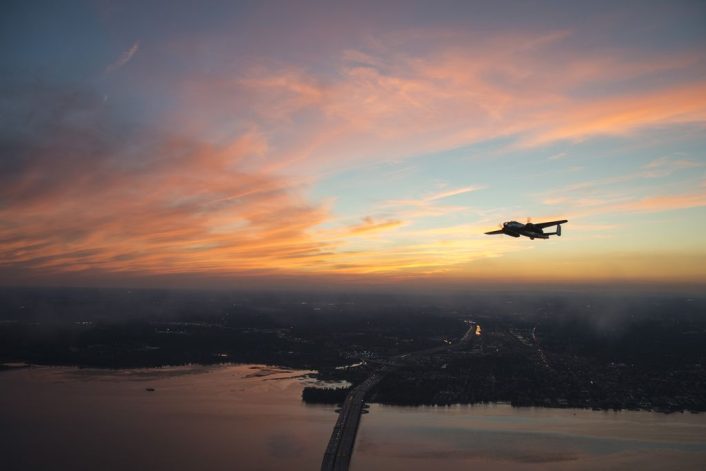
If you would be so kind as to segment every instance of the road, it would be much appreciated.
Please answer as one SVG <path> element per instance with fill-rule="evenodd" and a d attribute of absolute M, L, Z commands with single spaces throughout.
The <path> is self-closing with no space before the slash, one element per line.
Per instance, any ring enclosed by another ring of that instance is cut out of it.
<path fill-rule="evenodd" d="M 536 333 L 537 326 L 535 326 L 532 331 L 532 335 L 533 341 L 536 346 L 541 361 L 547 369 L 553 370 L 549 363 L 543 350 L 537 338 Z"/>
<path fill-rule="evenodd" d="M 321 468 L 323 470 L 347 470 L 349 465 L 364 404 L 365 395 L 385 376 L 378 371 L 356 387 L 352 389 L 344 401 L 325 453 Z"/>
<path fill-rule="evenodd" d="M 383 379 L 386 374 L 400 366 L 401 362 L 408 361 L 416 357 L 438 352 L 457 349 L 471 339 L 475 330 L 475 324 L 471 324 L 469 328 L 461 340 L 451 345 L 430 348 L 425 350 L 395 356 L 391 358 L 389 363 L 374 373 L 362 383 L 351 390 L 344 401 L 325 452 L 321 467 L 321 471 L 344 471 L 348 470 L 362 413 L 365 403 L 365 398 L 368 392 Z"/>

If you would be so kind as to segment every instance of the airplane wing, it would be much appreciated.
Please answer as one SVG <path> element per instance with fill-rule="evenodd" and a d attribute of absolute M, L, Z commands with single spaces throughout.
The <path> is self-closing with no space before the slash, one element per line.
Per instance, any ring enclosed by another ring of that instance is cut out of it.
<path fill-rule="evenodd" d="M 557 220 L 559 221 L 554 221 L 538 223 L 532 223 L 532 225 L 541 229 L 552 226 L 562 224 L 568 222 L 568 220 Z"/>
<path fill-rule="evenodd" d="M 504 234 L 503 230 L 496 230 L 494 231 L 487 232 L 484 234 L 488 235 L 491 235 Z"/>

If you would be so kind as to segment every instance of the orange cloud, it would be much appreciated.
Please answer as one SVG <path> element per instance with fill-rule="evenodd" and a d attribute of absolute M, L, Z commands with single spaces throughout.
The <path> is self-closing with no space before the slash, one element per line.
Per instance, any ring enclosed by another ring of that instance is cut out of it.
<path fill-rule="evenodd" d="M 279 176 L 243 169 L 242 161 L 250 155 L 261 153 L 266 146 L 261 135 L 247 133 L 225 146 L 214 146 L 158 133 L 132 132 L 128 136 L 120 135 L 121 126 L 99 106 L 90 110 L 96 122 L 95 127 L 76 127 L 72 120 L 75 110 L 72 105 L 48 122 L 35 123 L 32 135 L 25 141 L 18 141 L 11 174 L 1 176 L 0 202 L 0 266 L 46 273 L 74 272 L 189 273 L 283 273 L 311 268 L 326 257 L 329 246 L 313 239 L 308 230 L 326 220 L 327 208 L 310 204 L 297 194 L 297 183 Z"/>
<path fill-rule="evenodd" d="M 560 206 L 566 208 L 566 216 L 570 218 L 581 218 L 598 215 L 628 213 L 648 213 L 686 209 L 706 206 L 706 191 L 672 194 L 638 198 L 618 190 L 591 197 L 559 196 L 548 196 L 543 199 L 543 204 Z M 613 182 L 619 184 L 636 176 L 625 176 L 611 179 L 574 185 L 574 187 L 587 188 L 597 185 L 601 185 Z"/>
<path fill-rule="evenodd" d="M 285 139 L 286 143 L 267 155 L 271 169 L 320 174 L 368 162 L 402 158 L 451 149 L 500 137 L 513 137 L 522 146 L 539 146 L 562 140 L 576 141 L 599 135 L 621 135 L 649 127 L 706 122 L 706 87 L 699 78 L 704 58 L 703 51 L 688 51 L 676 56 L 653 55 L 639 58 L 624 54 L 575 54 L 560 47 L 560 40 L 571 33 L 562 31 L 539 34 L 509 35 L 493 38 L 429 35 L 425 53 L 409 50 L 402 39 L 381 38 L 368 50 L 345 50 L 337 59 L 335 70 L 322 74 L 299 66 L 255 67 L 241 79 L 199 82 L 189 89 L 190 107 L 216 116 L 227 115 L 230 105 L 249 110 L 247 118 Z M 618 86 L 628 81 L 636 83 L 629 93 L 586 96 L 579 92 L 585 88 Z M 647 86 L 640 81 L 671 73 L 683 71 L 685 78 Z M 233 102 L 213 101 L 213 96 L 234 96 Z M 474 47 L 460 48 L 456 44 L 466 41 Z"/>
<path fill-rule="evenodd" d="M 363 218 L 362 223 L 351 227 L 349 230 L 350 234 L 356 235 L 367 234 L 373 232 L 378 232 L 393 229 L 403 225 L 402 221 L 393 219 L 381 221 L 376 221 L 370 216 Z"/>
<path fill-rule="evenodd" d="M 669 195 L 646 198 L 620 205 L 616 208 L 623 212 L 652 212 L 700 207 L 706 206 L 706 193 L 694 193 L 690 194 Z"/>
<path fill-rule="evenodd" d="M 683 123 L 703 123 L 706 119 L 706 84 L 696 84 L 690 86 L 644 93 L 629 97 L 614 98 L 565 108 L 565 115 L 560 122 L 557 115 L 546 117 L 544 121 L 550 121 L 542 126 L 546 129 L 532 133 L 522 143 L 526 145 L 534 146 L 565 139 L 578 140 L 597 135 L 624 134 L 646 126 L 662 126 Z"/>
<path fill-rule="evenodd" d="M 18 121 L 8 141 L 15 147 L 0 176 L 0 266 L 8 269 L 62 272 L 253 274 L 389 274 L 405 276 L 434 273 L 467 273 L 503 254 L 524 249 L 512 242 L 469 237 L 464 226 L 405 232 L 393 230 L 418 219 L 468 211 L 466 206 L 446 204 L 450 198 L 480 189 L 478 185 L 446 190 L 415 198 L 380 202 L 381 215 L 335 232 L 316 229 L 330 218 L 327 206 L 304 199 L 306 184 L 327 173 L 355 166 L 452 149 L 500 137 L 509 137 L 528 147 L 605 135 L 626 134 L 652 127 L 706 122 L 706 87 L 702 82 L 703 51 L 689 51 L 677 56 L 629 57 L 627 53 L 577 54 L 561 48 L 561 40 L 571 36 L 569 30 L 539 34 L 517 34 L 486 38 L 439 32 L 426 36 L 424 50 L 407 46 L 415 35 L 377 38 L 364 50 L 343 50 L 328 71 L 281 63 L 271 67 L 243 63 L 241 76 L 189 76 L 179 91 L 182 112 L 164 119 L 170 133 L 131 128 L 110 115 L 97 97 L 52 90 L 29 90 L 21 99 L 32 102 L 19 105 L 31 122 Z M 574 209 L 570 216 L 615 212 L 658 211 L 706 205 L 705 195 L 696 193 L 642 199 L 621 195 L 546 198 L 546 202 Z M 584 89 L 622 85 L 634 82 L 630 94 L 589 96 Z M 690 167 L 683 162 L 670 168 L 658 163 L 642 171 L 662 173 Z M 641 80 L 684 72 L 679 81 L 657 80 L 645 86 Z M 125 65 L 139 49 L 137 43 L 114 64 Z M 385 232 L 386 240 L 375 247 L 365 235 Z"/>

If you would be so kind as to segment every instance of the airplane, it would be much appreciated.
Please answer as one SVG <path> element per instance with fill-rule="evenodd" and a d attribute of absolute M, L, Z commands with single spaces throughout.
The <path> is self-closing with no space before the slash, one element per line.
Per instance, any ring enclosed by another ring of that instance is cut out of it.
<path fill-rule="evenodd" d="M 502 225 L 502 229 L 484 233 L 490 235 L 503 234 L 514 237 L 526 236 L 533 240 L 534 238 L 548 239 L 550 235 L 554 235 L 561 236 L 561 224 L 567 223 L 569 220 L 562 220 L 538 223 L 532 223 L 528 218 L 528 222 L 524 224 L 514 221 L 504 222 Z M 543 229 L 552 226 L 557 226 L 555 232 L 544 233 Z"/>

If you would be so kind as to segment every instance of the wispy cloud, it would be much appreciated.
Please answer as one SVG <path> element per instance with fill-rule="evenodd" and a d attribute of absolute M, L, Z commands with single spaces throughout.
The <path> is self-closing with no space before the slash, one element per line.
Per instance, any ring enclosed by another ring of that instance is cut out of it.
<path fill-rule="evenodd" d="M 401 220 L 392 219 L 377 221 L 369 216 L 364 218 L 361 223 L 349 228 L 349 233 L 353 235 L 360 235 L 389 230 L 402 226 L 404 224 Z"/>
<path fill-rule="evenodd" d="M 666 177 L 677 171 L 706 167 L 705 163 L 683 158 L 662 157 L 657 159 L 656 159 L 643 166 L 642 176 L 649 178 Z"/>
<path fill-rule="evenodd" d="M 107 66 L 105 70 L 106 73 L 110 73 L 115 71 L 121 68 L 127 64 L 134 56 L 138 51 L 140 47 L 140 41 L 135 41 L 130 48 L 125 51 L 112 63 Z"/>
<path fill-rule="evenodd" d="M 377 38 L 376 47 L 369 50 L 347 50 L 332 62 L 339 67 L 324 74 L 297 65 L 253 68 L 242 80 L 197 81 L 190 90 L 190 97 L 208 101 L 192 107 L 216 116 L 228 114 L 228 102 L 207 98 L 215 96 L 237 96 L 253 111 L 253 119 L 267 124 L 271 130 L 288 129 L 296 120 L 298 132 L 281 155 L 272 155 L 277 169 L 305 168 L 317 172 L 332 168 L 347 168 L 372 160 L 395 159 L 456 148 L 501 137 L 514 139 L 519 146 L 536 147 L 563 141 L 574 142 L 605 135 L 625 135 L 653 127 L 706 122 L 706 87 L 693 71 L 705 58 L 703 52 L 689 50 L 679 56 L 654 54 L 640 59 L 618 51 L 611 54 L 554 54 L 557 42 L 541 39 L 564 37 L 565 31 L 538 35 L 524 34 L 469 40 L 477 47 L 460 49 L 457 34 L 450 43 L 444 36 L 431 36 L 424 53 L 407 48 L 404 44 L 387 45 L 384 38 Z M 575 91 L 593 87 L 608 87 L 629 80 L 637 83 L 656 74 L 674 74 L 688 70 L 680 81 L 664 81 L 650 87 L 634 86 L 629 93 L 585 96 Z M 564 158 L 567 152 L 558 152 L 549 158 Z"/>
<path fill-rule="evenodd" d="M 671 195 L 666 195 L 644 198 L 621 204 L 612 209 L 617 212 L 656 212 L 674 210 L 686 209 L 706 206 L 706 192 L 698 193 L 686 193 Z"/>
<path fill-rule="evenodd" d="M 30 110 L 43 106 L 46 93 L 57 93 L 54 102 L 67 104 L 44 119 L 33 120 L 28 136 L 13 135 L 17 152 L 5 163 L 11 171 L 0 174 L 0 267 L 11 267 L 18 272 L 31 270 L 43 273 L 203 273 L 218 274 L 289 273 L 295 270 L 306 271 L 326 259 L 330 244 L 313 239 L 308 230 L 327 219 L 327 208 L 306 201 L 299 195 L 296 181 L 244 168 L 239 163 L 245 156 L 262 151 L 262 136 L 246 132 L 228 144 L 216 146 L 150 129 L 134 129 L 114 117 L 98 98 L 79 100 L 81 112 L 90 114 L 90 125 L 75 122 L 76 91 L 46 91 L 29 89 L 23 94 L 16 94 L 17 106 Z M 75 99 L 62 99 L 66 93 Z"/>
<path fill-rule="evenodd" d="M 380 203 L 380 206 L 385 208 L 396 207 L 402 207 L 407 206 L 420 208 L 425 207 L 429 208 L 434 206 L 439 207 L 436 202 L 455 196 L 480 190 L 486 188 L 485 186 L 478 185 L 476 186 L 469 186 L 455 189 L 439 191 L 417 198 L 409 199 L 391 199 Z"/>
<path fill-rule="evenodd" d="M 544 200 L 545 204 L 561 206 L 565 211 L 564 215 L 570 219 L 585 218 L 591 216 L 602 216 L 620 214 L 628 214 L 653 213 L 686 209 L 706 206 L 706 192 L 688 192 L 676 193 L 647 197 L 641 197 L 633 195 L 628 192 L 621 192 L 599 198 L 565 197 L 554 200 Z"/>
<path fill-rule="evenodd" d="M 154 108 L 182 111 L 148 116 L 169 133 L 145 126 L 136 129 L 108 114 L 111 110 L 89 94 L 41 92 L 43 98 L 11 108 L 23 111 L 11 116 L 1 112 L 0 138 L 11 147 L 0 163 L 0 265 L 10 271 L 110 273 L 327 274 L 393 273 L 408 276 L 467 271 L 510 252 L 529 252 L 533 246 L 505 238 L 483 238 L 484 222 L 500 214 L 486 209 L 479 221 L 465 217 L 481 213 L 470 205 L 483 185 L 431 186 L 427 183 L 385 189 L 383 200 L 334 220 L 335 207 L 310 196 L 310 184 L 331 173 L 389 162 L 414 161 L 480 143 L 542 156 L 543 163 L 560 169 L 569 154 L 594 177 L 537 195 L 553 211 L 588 229 L 611 227 L 604 221 L 577 222 L 574 218 L 615 214 L 640 214 L 706 206 L 705 188 L 662 188 L 660 179 L 703 168 L 701 161 L 674 155 L 638 164 L 626 175 L 599 172 L 600 163 L 581 161 L 571 144 L 601 136 L 632 136 L 654 129 L 703 128 L 706 123 L 705 53 L 702 48 L 640 50 L 583 46 L 581 31 L 496 29 L 478 33 L 440 28 L 403 30 L 369 32 L 363 40 L 327 46 L 325 54 L 300 53 L 271 56 L 253 40 L 245 55 L 223 31 L 193 32 L 163 41 L 215 54 L 194 68 L 180 46 L 168 69 L 154 66 L 147 85 L 143 74 L 127 84 L 137 99 L 157 83 L 169 102 Z M 142 45 L 137 40 L 104 70 L 113 74 L 134 60 Z M 477 205 L 510 205 L 526 196 L 510 188 Z M 497 168 L 476 174 L 492 188 Z M 407 169 L 394 177 L 395 183 L 408 182 Z M 280 42 L 282 37 L 268 31 L 268 40 Z M 545 181 L 538 181 L 531 191 L 543 191 Z M 326 38 L 330 31 L 322 29 L 316 38 Z M 536 257 L 526 272 L 534 274 Z M 316 21 L 327 28 L 336 22 Z M 363 191 L 356 188 L 357 206 Z M 115 114 L 135 112 L 125 108 Z"/>
<path fill-rule="evenodd" d="M 485 188 L 481 186 L 470 186 L 466 187 L 444 191 L 437 193 L 431 195 L 424 198 L 424 201 L 435 201 L 466 193 L 476 191 Z"/>
<path fill-rule="evenodd" d="M 559 114 L 546 116 L 544 124 L 540 122 L 540 128 L 527 133 L 527 137 L 522 140 L 524 146 L 539 146 L 562 140 L 579 141 L 593 136 L 608 135 L 624 135 L 642 128 L 653 126 L 662 126 L 689 123 L 706 123 L 706 85 L 699 83 L 691 85 L 638 93 L 628 97 L 610 98 L 587 103 L 566 104 L 563 108 L 561 119 Z"/>
<path fill-rule="evenodd" d="M 548 161 L 549 160 L 553 161 L 563 159 L 567 157 L 568 153 L 564 152 L 560 152 L 552 155 L 548 157 Z"/>
<path fill-rule="evenodd" d="M 393 199 L 382 201 L 375 206 L 381 211 L 394 214 L 406 221 L 410 221 L 422 218 L 433 217 L 438 217 L 467 210 L 468 208 L 462 205 L 443 204 L 445 200 L 460 195 L 480 190 L 486 187 L 483 186 L 477 185 L 448 190 L 438 191 L 418 198 L 408 199 Z"/>

